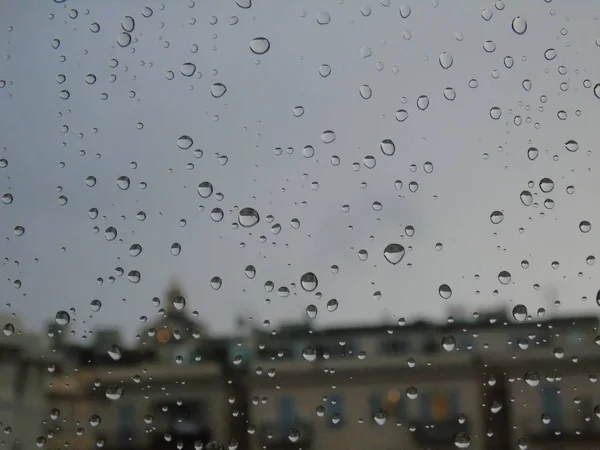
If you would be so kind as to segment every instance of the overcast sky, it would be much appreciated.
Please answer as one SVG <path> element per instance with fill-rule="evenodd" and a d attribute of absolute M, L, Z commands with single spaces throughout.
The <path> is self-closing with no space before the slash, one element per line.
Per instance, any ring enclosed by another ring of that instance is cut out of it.
<path fill-rule="evenodd" d="M 250 8 L 242 8 L 233 0 L 148 2 L 87 1 L 46 2 L 11 0 L 0 4 L 0 109 L 0 157 L 8 162 L 0 171 L 0 195 L 12 194 L 12 204 L 0 203 L 2 243 L 1 298 L 28 328 L 35 328 L 61 310 L 76 308 L 77 334 L 99 326 L 119 325 L 130 339 L 140 327 L 139 316 L 157 317 L 151 298 L 162 297 L 169 279 L 176 276 L 185 287 L 188 311 L 197 310 L 213 334 L 231 333 L 238 313 L 258 324 L 304 319 L 307 305 L 318 306 L 317 326 L 422 317 L 444 319 L 450 307 L 462 306 L 465 313 L 523 303 L 533 312 L 544 306 L 550 315 L 595 312 L 599 264 L 589 266 L 585 258 L 597 254 L 600 225 L 597 129 L 600 118 L 600 99 L 593 94 L 600 77 L 599 4 L 592 0 L 511 2 L 434 0 L 403 2 L 386 0 L 302 1 L 253 0 Z M 241 208 L 254 207 L 261 219 L 252 228 L 232 227 Z M 404 246 L 406 254 L 396 266 L 386 261 L 383 249 L 392 242 Z M 313 293 L 302 290 L 299 278 L 308 271 L 317 275 L 319 285 Z M 201 198 L 196 187 L 207 180 L 214 187 L 211 197 Z M 379 145 L 386 138 L 395 142 L 395 154 L 385 156 Z M 515 16 L 526 20 L 526 31 L 519 35 L 512 26 Z M 534 205 L 526 207 L 519 198 L 523 189 L 532 192 Z M 538 183 L 545 177 L 554 181 L 553 191 L 544 194 Z M 177 146 L 180 136 L 190 136 L 194 144 L 185 151 Z M 452 296 L 446 300 L 437 293 L 442 283 L 451 287 Z M 221 208 L 225 215 L 219 223 L 211 219 L 212 208 Z M 489 216 L 496 210 L 504 214 L 503 222 L 493 225 Z M 135 19 L 130 45 L 123 30 L 131 27 L 126 15 Z M 340 303 L 336 312 L 327 312 L 326 303 L 334 297 Z M 130 187 L 123 191 L 116 181 L 123 176 L 130 178 Z M 497 277 L 502 270 L 513 275 L 506 286 Z M 428 107 L 422 111 L 417 105 L 419 96 L 428 96 Z M 336 140 L 325 144 L 321 135 L 331 129 Z M 128 282 L 129 271 L 140 271 L 139 283 Z M 257 268 L 253 280 L 244 275 L 247 264 Z M 119 235 L 110 242 L 104 235 L 113 226 Z M 89 308 L 94 298 L 104 305 L 97 313 Z M 223 279 L 219 290 L 210 287 L 213 276 Z M 535 161 L 527 158 L 530 146 L 539 149 Z M 591 222 L 590 232 L 579 231 L 581 220 Z M 130 256 L 131 245 L 143 247 L 140 256 Z M 287 299 L 276 294 L 280 286 L 291 290 Z M 455 90 L 453 102 L 444 97 L 446 87 Z M 396 119 L 398 109 L 409 113 L 403 123 Z M 322 64 L 331 67 L 327 78 L 319 74 Z M 181 254 L 172 256 L 172 244 L 181 244 Z M 358 259 L 361 248 L 369 252 L 367 261 Z M 92 207 L 100 212 L 94 221 L 87 213 Z M 264 291 L 267 280 L 275 285 L 273 292 Z M 97 179 L 94 187 L 85 184 L 89 176 Z M 404 227 L 414 226 L 414 236 L 408 236 Z M 140 210 L 146 213 L 145 221 L 135 219 Z M 15 226 L 26 230 L 17 237 Z"/>

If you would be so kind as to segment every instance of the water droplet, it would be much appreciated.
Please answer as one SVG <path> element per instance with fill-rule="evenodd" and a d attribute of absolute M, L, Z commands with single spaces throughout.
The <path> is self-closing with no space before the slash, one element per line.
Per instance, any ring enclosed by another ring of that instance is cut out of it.
<path fill-rule="evenodd" d="M 336 309 L 337 311 L 338 305 L 339 305 L 337 300 L 335 299 L 330 299 L 327 303 L 327 310 L 330 312 L 334 312 Z"/>
<path fill-rule="evenodd" d="M 360 57 L 364 59 L 369 57 L 372 55 L 372 51 L 370 47 L 368 46 L 362 46 L 360 50 Z"/>
<path fill-rule="evenodd" d="M 65 326 L 69 324 L 70 322 L 70 316 L 66 311 L 62 310 L 56 313 L 55 318 L 56 323 L 61 326 Z"/>
<path fill-rule="evenodd" d="M 135 27 L 135 21 L 133 17 L 129 16 L 125 16 L 121 23 L 121 26 L 124 31 L 129 33 L 133 31 Z"/>
<path fill-rule="evenodd" d="M 460 449 L 465 449 L 469 447 L 471 443 L 471 440 L 469 435 L 465 432 L 458 432 L 455 437 L 454 440 L 454 446 Z"/>
<path fill-rule="evenodd" d="M 304 107 L 302 106 L 297 106 L 293 108 L 293 115 L 296 117 L 301 117 L 304 113 Z"/>
<path fill-rule="evenodd" d="M 250 8 L 252 5 L 252 4 L 251 0 L 235 0 L 236 4 L 241 8 L 246 9 Z"/>
<path fill-rule="evenodd" d="M 107 389 L 105 394 L 108 399 L 113 400 L 117 400 L 121 398 L 124 392 L 124 388 L 120 386 L 116 385 L 109 385 Z"/>
<path fill-rule="evenodd" d="M 456 341 L 454 337 L 450 335 L 451 336 L 446 336 L 442 338 L 441 343 L 442 347 L 448 352 L 450 352 L 454 350 L 456 343 Z"/>
<path fill-rule="evenodd" d="M 395 114 L 396 121 L 403 122 L 407 119 L 409 114 L 408 113 L 406 110 L 402 109 L 399 109 Z"/>
<path fill-rule="evenodd" d="M 117 183 L 118 187 L 122 190 L 126 190 L 129 188 L 130 184 L 130 179 L 126 176 L 122 176 L 117 179 Z"/>
<path fill-rule="evenodd" d="M 15 330 L 14 325 L 10 323 L 8 323 L 4 326 L 3 331 L 5 336 L 11 336 L 14 334 Z"/>
<path fill-rule="evenodd" d="M 9 193 L 5 193 L 2 197 L 2 202 L 5 204 L 11 204 L 13 201 L 13 196 Z"/>
<path fill-rule="evenodd" d="M 490 117 L 495 120 L 497 120 L 501 118 L 502 112 L 500 108 L 498 107 L 492 107 L 490 110 Z"/>
<path fill-rule="evenodd" d="M 518 304 L 513 308 L 512 313 L 514 319 L 518 322 L 522 322 L 526 320 L 527 316 L 527 308 L 526 306 L 522 304 Z"/>
<path fill-rule="evenodd" d="M 122 353 L 120 348 L 116 345 L 112 345 L 108 351 L 108 353 L 112 360 L 117 361 L 121 359 L 122 357 Z"/>
<path fill-rule="evenodd" d="M 405 19 L 409 17 L 411 13 L 411 8 L 410 6 L 405 4 L 406 5 L 402 5 L 399 9 L 399 12 L 401 16 L 401 17 Z"/>
<path fill-rule="evenodd" d="M 173 243 L 171 247 L 171 254 L 174 256 L 178 256 L 181 252 L 182 247 L 181 246 L 179 243 Z"/>
<path fill-rule="evenodd" d="M 249 279 L 253 279 L 256 275 L 256 270 L 254 266 L 250 265 L 249 265 L 245 268 L 244 272 L 247 278 Z"/>
<path fill-rule="evenodd" d="M 321 135 L 321 139 L 324 143 L 328 144 L 333 142 L 336 138 L 336 135 L 334 131 L 330 130 L 325 130 Z"/>
<path fill-rule="evenodd" d="M 387 419 L 387 414 L 384 410 L 380 409 L 376 409 L 373 414 L 373 418 L 376 424 L 381 426 L 384 425 Z"/>
<path fill-rule="evenodd" d="M 454 89 L 451 87 L 446 87 L 443 92 L 444 98 L 450 101 L 454 101 L 456 97 L 456 93 Z"/>
<path fill-rule="evenodd" d="M 501 271 L 498 275 L 498 279 L 501 284 L 506 285 L 510 283 L 511 281 L 511 274 L 507 271 Z"/>
<path fill-rule="evenodd" d="M 593 91 L 595 96 L 600 99 L 600 83 L 599 83 L 595 85 Z"/>
<path fill-rule="evenodd" d="M 545 50 L 544 56 L 546 60 L 550 61 L 556 58 L 557 54 L 556 50 L 552 48 Z"/>
<path fill-rule="evenodd" d="M 217 290 L 221 288 L 222 284 L 222 280 L 220 277 L 216 276 L 210 280 L 211 287 L 215 290 Z"/>
<path fill-rule="evenodd" d="M 578 150 L 579 146 L 577 141 L 574 140 L 570 140 L 565 143 L 565 148 L 570 152 L 575 152 Z"/>
<path fill-rule="evenodd" d="M 105 238 L 109 241 L 113 241 L 117 236 L 118 233 L 117 232 L 116 228 L 115 228 L 111 226 L 106 228 L 104 234 L 105 234 Z"/>
<path fill-rule="evenodd" d="M 262 55 L 268 52 L 270 48 L 270 41 L 263 37 L 256 37 L 250 42 L 249 47 L 253 53 L 258 55 Z"/>
<path fill-rule="evenodd" d="M 444 52 L 440 54 L 439 58 L 439 62 L 442 68 L 444 69 L 448 69 L 452 66 L 453 62 L 453 58 L 451 54 L 447 52 Z"/>
<path fill-rule="evenodd" d="M 490 8 L 486 8 L 481 12 L 481 17 L 486 21 L 490 21 L 493 16 L 493 10 Z"/>
<path fill-rule="evenodd" d="M 426 95 L 422 95 L 420 96 L 419 96 L 416 103 L 418 108 L 421 110 L 426 110 L 429 105 L 429 99 Z"/>
<path fill-rule="evenodd" d="M 174 297 L 172 301 L 173 306 L 176 310 L 180 311 L 184 309 L 186 305 L 186 300 L 183 296 L 178 296 Z"/>
<path fill-rule="evenodd" d="M 385 139 L 381 141 L 380 146 L 381 150 L 384 155 L 391 156 L 395 153 L 395 146 L 394 142 L 390 139 Z"/>
<path fill-rule="evenodd" d="M 536 159 L 538 157 L 539 153 L 538 149 L 534 147 L 530 147 L 527 152 L 528 159 L 532 161 Z"/>
<path fill-rule="evenodd" d="M 449 299 L 452 295 L 452 291 L 449 285 L 445 284 L 443 284 L 439 286 L 438 292 L 440 296 L 444 299 Z"/>
<path fill-rule="evenodd" d="M 523 204 L 523 205 L 528 207 L 532 205 L 533 203 L 533 197 L 530 191 L 525 190 L 520 193 L 520 199 Z"/>
<path fill-rule="evenodd" d="M 19 226 L 15 226 L 13 230 L 13 234 L 16 236 L 21 236 L 24 234 L 25 230 L 26 229 L 22 226 L 18 225 Z"/>
<path fill-rule="evenodd" d="M 302 350 L 302 355 L 304 359 L 311 362 L 316 360 L 317 358 L 317 352 L 315 348 L 310 346 L 306 347 Z"/>
<path fill-rule="evenodd" d="M 325 64 L 324 64 L 319 67 L 319 74 L 324 78 L 326 78 L 331 72 L 331 68 L 329 65 Z"/>
<path fill-rule="evenodd" d="M 180 149 L 185 150 L 189 149 L 193 144 L 193 141 L 191 137 L 186 135 L 181 135 L 177 140 L 177 145 Z"/>
<path fill-rule="evenodd" d="M 313 304 L 306 306 L 306 312 L 308 317 L 312 319 L 316 318 L 318 312 L 317 307 Z"/>
<path fill-rule="evenodd" d="M 97 299 L 95 299 L 90 302 L 90 307 L 93 312 L 97 312 L 101 309 L 102 305 L 101 301 Z"/>
<path fill-rule="evenodd" d="M 532 83 L 531 80 L 527 79 L 524 79 L 522 83 L 523 88 L 527 91 L 530 91 L 532 87 Z"/>
<path fill-rule="evenodd" d="M 219 222 L 223 219 L 224 215 L 223 209 L 216 207 L 212 209 L 210 214 L 211 218 L 214 222 Z"/>
<path fill-rule="evenodd" d="M 186 63 L 181 64 L 180 71 L 183 76 L 189 77 L 193 76 L 196 71 L 196 65 L 190 62 L 186 62 Z"/>
<path fill-rule="evenodd" d="M 128 280 L 132 283 L 137 283 L 141 280 L 141 276 L 140 272 L 136 270 L 133 270 L 128 273 Z"/>
<path fill-rule="evenodd" d="M 391 243 L 385 247 L 383 254 L 386 260 L 391 264 L 395 265 L 401 262 L 405 254 L 405 248 L 401 244 Z"/>
<path fill-rule="evenodd" d="M 201 182 L 198 186 L 197 191 L 198 189 L 198 194 L 203 198 L 207 198 L 211 196 L 213 192 L 213 187 L 211 183 L 207 181 L 203 182 Z"/>
<path fill-rule="evenodd" d="M 130 34 L 126 32 L 123 32 L 118 35 L 117 40 L 117 44 L 121 47 L 126 47 L 130 44 L 132 39 Z"/>
<path fill-rule="evenodd" d="M 331 19 L 330 14 L 325 11 L 321 11 L 316 14 L 316 20 L 318 24 L 322 25 L 326 25 L 330 23 Z"/>
<path fill-rule="evenodd" d="M 135 257 L 137 257 L 142 251 L 142 246 L 139 244 L 134 244 L 130 246 L 129 251 L 130 256 Z"/>
<path fill-rule="evenodd" d="M 483 49 L 488 53 L 493 53 L 496 49 L 496 45 L 494 41 L 488 40 L 486 41 L 485 41 L 483 45 Z"/>
<path fill-rule="evenodd" d="M 211 93 L 214 98 L 218 98 L 222 96 L 226 93 L 227 89 L 225 85 L 221 83 L 213 83 L 211 86 Z"/>
<path fill-rule="evenodd" d="M 259 213 L 254 209 L 249 207 L 245 207 L 240 210 L 238 214 L 238 221 L 241 226 L 246 228 L 251 227 L 257 224 L 260 220 Z"/>
<path fill-rule="evenodd" d="M 579 227 L 580 231 L 584 233 L 588 233 L 591 229 L 592 227 L 590 222 L 585 220 L 579 223 Z"/>
<path fill-rule="evenodd" d="M 547 178 L 543 178 L 539 183 L 539 186 L 542 192 L 547 193 L 551 192 L 554 188 L 554 183 L 551 179 Z"/>
<path fill-rule="evenodd" d="M 538 386 L 540 381 L 540 378 L 539 373 L 535 372 L 526 372 L 524 376 L 524 380 L 529 386 L 534 387 Z"/>
<path fill-rule="evenodd" d="M 358 256 L 359 260 L 364 261 L 366 261 L 368 258 L 368 254 L 367 250 L 363 249 L 362 249 L 358 251 Z"/>
<path fill-rule="evenodd" d="M 370 99 L 372 95 L 372 91 L 369 85 L 361 85 L 359 88 L 359 92 L 360 96 L 364 99 Z"/>
<path fill-rule="evenodd" d="M 527 29 L 527 24 L 526 20 L 522 17 L 518 16 L 513 19 L 512 23 L 512 27 L 513 31 L 519 35 L 521 35 L 525 33 Z"/>
<path fill-rule="evenodd" d="M 311 272 L 306 272 L 308 273 L 303 274 L 300 280 L 301 286 L 305 291 L 310 292 L 314 291 L 317 288 L 318 284 L 318 280 L 315 274 Z"/>
<path fill-rule="evenodd" d="M 497 224 L 501 223 L 504 219 L 504 214 L 500 211 L 494 211 L 490 216 L 490 220 L 493 224 Z"/>

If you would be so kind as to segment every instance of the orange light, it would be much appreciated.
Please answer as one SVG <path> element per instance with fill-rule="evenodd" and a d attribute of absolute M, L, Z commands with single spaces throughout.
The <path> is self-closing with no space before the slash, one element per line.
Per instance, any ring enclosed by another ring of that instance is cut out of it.
<path fill-rule="evenodd" d="M 388 390 L 387 400 L 388 402 L 393 404 L 397 403 L 400 399 L 400 393 L 397 389 L 393 389 L 389 391 Z"/>
<path fill-rule="evenodd" d="M 164 343 L 168 342 L 170 339 L 170 335 L 169 331 L 165 330 L 160 330 L 157 334 L 157 338 L 159 342 Z"/>

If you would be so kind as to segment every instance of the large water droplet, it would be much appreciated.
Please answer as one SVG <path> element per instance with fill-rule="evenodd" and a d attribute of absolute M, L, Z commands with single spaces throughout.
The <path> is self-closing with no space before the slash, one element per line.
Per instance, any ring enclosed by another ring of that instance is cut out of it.
<path fill-rule="evenodd" d="M 317 307 L 313 304 L 306 306 L 306 312 L 308 317 L 312 319 L 316 318 L 318 311 Z"/>
<path fill-rule="evenodd" d="M 124 388 L 120 386 L 116 385 L 109 385 L 107 389 L 105 394 L 108 399 L 113 400 L 117 400 L 121 398 L 124 392 Z"/>
<path fill-rule="evenodd" d="M 326 78 L 331 72 L 331 68 L 329 65 L 325 64 L 324 64 L 319 67 L 319 74 L 324 78 Z"/>
<path fill-rule="evenodd" d="M 490 216 L 490 220 L 493 224 L 497 224 L 501 223 L 504 219 L 504 214 L 500 211 L 494 211 Z"/>
<path fill-rule="evenodd" d="M 116 345 L 112 345 L 108 351 L 108 353 L 112 360 L 117 361 L 121 359 L 122 357 L 122 353 L 120 348 Z"/>
<path fill-rule="evenodd" d="M 501 118 L 502 112 L 500 108 L 498 107 L 492 107 L 490 110 L 490 117 L 495 120 L 497 120 Z"/>
<path fill-rule="evenodd" d="M 186 135 L 181 135 L 177 140 L 177 145 L 180 149 L 185 150 L 189 149 L 193 144 L 193 141 L 191 137 Z"/>
<path fill-rule="evenodd" d="M 262 55 L 268 52 L 270 48 L 270 42 L 267 38 L 261 37 L 256 37 L 250 42 L 249 47 L 253 53 L 258 55 Z"/>
<path fill-rule="evenodd" d="M 452 295 L 452 291 L 449 285 L 445 284 L 443 284 L 439 286 L 438 292 L 440 296 L 444 299 L 449 299 Z"/>
<path fill-rule="evenodd" d="M 426 110 L 429 105 L 429 99 L 426 95 L 422 95 L 417 98 L 417 107 L 421 110 Z"/>
<path fill-rule="evenodd" d="M 311 272 L 306 272 L 308 273 L 303 274 L 300 281 L 301 285 L 301 286 L 305 291 L 310 292 L 314 291 L 317 288 L 318 284 L 318 280 L 315 274 Z"/>
<path fill-rule="evenodd" d="M 501 271 L 498 275 L 498 279 L 501 284 L 506 285 L 510 283 L 511 281 L 511 274 L 507 271 Z"/>
<path fill-rule="evenodd" d="M 538 386 L 540 381 L 540 378 L 539 373 L 535 372 L 526 372 L 524 376 L 524 380 L 529 386 L 534 387 Z"/>
<path fill-rule="evenodd" d="M 316 20 L 318 24 L 322 25 L 326 25 L 330 23 L 331 19 L 330 14 L 326 11 L 321 11 L 316 14 Z"/>
<path fill-rule="evenodd" d="M 220 277 L 216 276 L 212 278 L 211 278 L 210 282 L 211 286 L 214 290 L 218 290 L 221 288 L 222 284 L 222 280 Z"/>
<path fill-rule="evenodd" d="M 456 341 L 454 337 L 450 335 L 451 336 L 444 336 L 441 341 L 441 344 L 444 349 L 448 352 L 449 352 L 453 351 L 456 345 Z"/>
<path fill-rule="evenodd" d="M 213 187 L 211 183 L 207 181 L 203 182 L 201 182 L 198 186 L 198 194 L 203 198 L 207 198 L 211 196 L 213 192 Z"/>
<path fill-rule="evenodd" d="M 117 236 L 118 233 L 117 232 L 116 228 L 110 226 L 106 228 L 104 233 L 107 240 L 110 241 L 114 240 Z"/>
<path fill-rule="evenodd" d="M 533 196 L 530 191 L 524 190 L 520 193 L 520 199 L 523 204 L 523 205 L 528 207 L 532 205 L 533 203 Z"/>
<path fill-rule="evenodd" d="M 359 92 L 360 96 L 364 99 L 370 99 L 372 95 L 372 90 L 370 86 L 368 85 L 361 85 L 359 88 Z"/>
<path fill-rule="evenodd" d="M 557 54 L 556 50 L 552 48 L 545 50 L 544 56 L 546 60 L 550 61 L 556 58 Z"/>
<path fill-rule="evenodd" d="M 385 139 L 381 141 L 380 146 L 382 153 L 388 156 L 394 155 L 395 151 L 395 146 L 394 142 L 390 139 Z"/>
<path fill-rule="evenodd" d="M 530 147 L 527 152 L 528 159 L 532 161 L 536 159 L 538 157 L 539 153 L 538 149 L 534 147 Z"/>
<path fill-rule="evenodd" d="M 214 98 L 218 98 L 222 96 L 226 93 L 227 89 L 227 88 L 224 84 L 220 83 L 213 83 L 211 86 L 211 93 Z"/>
<path fill-rule="evenodd" d="M 444 69 L 448 69 L 452 66 L 453 62 L 453 58 L 451 54 L 447 52 L 444 52 L 440 54 L 439 58 L 439 62 L 442 68 Z"/>
<path fill-rule="evenodd" d="M 254 266 L 250 265 L 249 265 L 245 268 L 244 272 L 247 278 L 249 279 L 253 279 L 256 275 L 256 270 Z"/>
<path fill-rule="evenodd" d="M 376 424 L 381 426 L 384 425 L 387 419 L 387 414 L 384 410 L 380 409 L 376 409 L 373 414 L 373 418 Z"/>
<path fill-rule="evenodd" d="M 121 176 L 117 179 L 117 183 L 118 187 L 122 190 L 126 190 L 129 188 L 130 184 L 130 179 L 126 176 Z"/>
<path fill-rule="evenodd" d="M 246 228 L 254 226 L 258 223 L 260 219 L 259 214 L 255 209 L 249 207 L 245 207 L 240 210 L 238 214 L 238 221 L 241 226 Z"/>
<path fill-rule="evenodd" d="M 184 76 L 189 77 L 193 76 L 196 70 L 196 65 L 190 62 L 186 62 L 181 65 L 180 70 L 181 74 Z"/>
<path fill-rule="evenodd" d="M 338 307 L 339 304 L 337 300 L 335 299 L 330 299 L 327 303 L 327 309 L 330 313 L 331 312 L 335 311 Z"/>
<path fill-rule="evenodd" d="M 580 231 L 584 233 L 588 233 L 591 230 L 592 226 L 590 222 L 586 220 L 584 220 L 579 223 L 579 227 Z"/>
<path fill-rule="evenodd" d="M 401 244 L 393 243 L 389 243 L 385 248 L 383 253 L 386 260 L 392 264 L 395 265 L 401 262 L 405 254 L 405 248 Z"/>
<path fill-rule="evenodd" d="M 326 144 L 332 143 L 336 139 L 336 135 L 334 131 L 330 130 L 325 130 L 321 135 L 321 140 Z"/>
<path fill-rule="evenodd" d="M 570 152 L 575 152 L 578 150 L 579 146 L 577 141 L 574 140 L 570 140 L 565 143 L 565 148 Z"/>
<path fill-rule="evenodd" d="M 410 6 L 405 4 L 406 5 L 402 5 L 399 9 L 399 12 L 401 16 L 401 17 L 405 19 L 409 17 L 411 13 L 411 8 Z"/>
<path fill-rule="evenodd" d="M 62 310 L 56 313 L 55 318 L 56 323 L 61 326 L 65 326 L 70 323 L 70 316 L 66 311 Z"/>
<path fill-rule="evenodd" d="M 554 186 L 554 181 L 549 178 L 544 178 L 540 180 L 539 185 L 540 188 L 542 192 L 547 193 L 551 192 L 553 190 Z"/>
<path fill-rule="evenodd" d="M 126 47 L 130 44 L 132 39 L 130 34 L 126 32 L 123 32 L 118 35 L 117 40 L 117 44 L 121 47 Z"/>
<path fill-rule="evenodd" d="M 526 320 L 527 316 L 527 308 L 526 306 L 522 304 L 518 304 L 513 308 L 512 313 L 514 319 L 518 322 L 522 322 Z"/>
<path fill-rule="evenodd" d="M 310 346 L 306 347 L 302 350 L 302 355 L 304 359 L 311 362 L 316 360 L 317 358 L 317 352 L 315 348 Z"/>
<path fill-rule="evenodd" d="M 521 35 L 525 33 L 527 29 L 527 23 L 525 19 L 520 16 L 518 16 L 513 19 L 512 24 L 512 28 L 514 32 L 520 35 Z"/>
<path fill-rule="evenodd" d="M 125 16 L 123 20 L 121 22 L 121 26 L 124 31 L 129 33 L 133 31 L 135 27 L 135 21 L 133 17 L 129 16 Z"/>
<path fill-rule="evenodd" d="M 471 443 L 471 440 L 469 435 L 465 432 L 461 432 L 457 433 L 454 439 L 454 446 L 460 449 L 465 449 L 469 447 Z"/>
<path fill-rule="evenodd" d="M 235 0 L 236 4 L 241 8 L 246 9 L 250 8 L 252 5 L 252 4 L 251 0 Z"/>

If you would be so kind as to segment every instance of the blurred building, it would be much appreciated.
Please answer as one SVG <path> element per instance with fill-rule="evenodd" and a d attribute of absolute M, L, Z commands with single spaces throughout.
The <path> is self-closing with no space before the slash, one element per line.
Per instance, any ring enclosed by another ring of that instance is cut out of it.
<path fill-rule="evenodd" d="M 45 448 L 164 449 L 219 448 L 262 450 L 296 449 L 311 450 L 345 450 L 367 445 L 380 449 L 439 449 L 470 448 L 496 450 L 513 448 L 542 449 L 600 449 L 600 397 L 596 383 L 600 365 L 596 317 L 577 317 L 537 321 L 520 313 L 510 317 L 501 311 L 468 319 L 458 316 L 441 325 L 423 321 L 397 325 L 344 327 L 316 330 L 303 323 L 263 331 L 255 329 L 240 337 L 219 339 L 209 337 L 196 314 L 189 315 L 179 292 L 173 288 L 158 318 L 142 329 L 135 348 L 125 349 L 116 330 L 95 330 L 93 343 L 83 348 L 62 340 L 60 330 L 51 330 L 50 337 L 5 333 L 0 342 L 4 368 L 0 380 L 0 421 L 16 430 L 4 436 L 5 444 L 17 449 L 39 438 L 46 441 Z"/>

